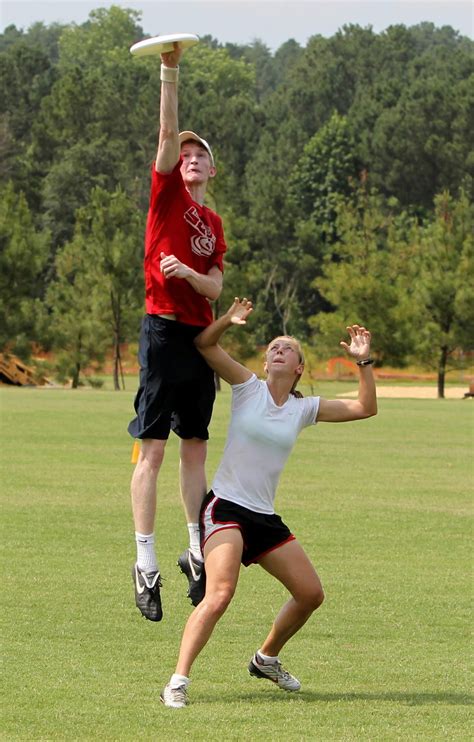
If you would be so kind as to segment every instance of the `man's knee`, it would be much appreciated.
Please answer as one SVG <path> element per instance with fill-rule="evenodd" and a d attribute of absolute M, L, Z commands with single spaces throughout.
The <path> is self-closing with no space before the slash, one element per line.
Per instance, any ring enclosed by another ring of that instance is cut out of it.
<path fill-rule="evenodd" d="M 164 457 L 165 448 L 167 440 L 147 439 L 142 441 L 141 450 L 138 464 L 144 465 L 155 471 L 159 470 Z"/>
<path fill-rule="evenodd" d="M 204 465 L 207 453 L 207 441 L 196 438 L 190 439 L 182 439 L 180 446 L 180 458 L 183 464 L 190 466 L 197 466 Z"/>

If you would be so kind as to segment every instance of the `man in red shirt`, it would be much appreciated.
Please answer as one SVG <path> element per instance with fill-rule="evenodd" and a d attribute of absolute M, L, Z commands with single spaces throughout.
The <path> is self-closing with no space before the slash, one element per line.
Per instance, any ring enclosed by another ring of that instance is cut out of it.
<path fill-rule="evenodd" d="M 213 320 L 210 301 L 217 299 L 222 289 L 223 255 L 226 249 L 221 218 L 203 204 L 208 182 L 216 173 L 212 152 L 207 142 L 192 131 L 178 131 L 178 80 L 181 51 L 177 43 L 173 51 L 161 55 L 161 81 L 160 130 L 157 156 L 152 172 L 151 192 L 145 239 L 145 258 L 146 314 L 143 319 L 139 345 L 140 385 L 135 400 L 136 418 L 128 425 L 131 435 L 142 440 L 141 452 L 133 475 L 131 489 L 137 551 L 137 560 L 132 570 L 136 605 L 148 620 L 158 621 L 162 618 L 160 572 L 155 552 L 154 537 L 157 480 L 170 429 L 180 437 L 180 486 L 190 537 L 190 547 L 178 558 L 178 564 L 189 580 L 188 594 L 194 606 L 204 597 L 205 576 L 199 539 L 199 511 L 206 490 L 205 464 L 209 424 L 215 395 L 214 375 L 194 346 L 194 337 Z"/>

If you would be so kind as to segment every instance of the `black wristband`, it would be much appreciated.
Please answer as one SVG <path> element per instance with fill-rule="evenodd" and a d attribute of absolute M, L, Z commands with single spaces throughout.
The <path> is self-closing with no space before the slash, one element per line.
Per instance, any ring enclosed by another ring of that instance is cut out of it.
<path fill-rule="evenodd" d="M 372 358 L 368 358 L 360 361 L 357 361 L 357 365 L 362 367 L 370 365 L 374 363 L 374 361 Z"/>

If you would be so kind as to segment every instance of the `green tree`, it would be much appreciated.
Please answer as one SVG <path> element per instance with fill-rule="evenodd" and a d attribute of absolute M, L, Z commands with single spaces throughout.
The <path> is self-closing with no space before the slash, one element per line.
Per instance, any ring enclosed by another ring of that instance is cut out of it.
<path fill-rule="evenodd" d="M 431 23 L 413 27 L 393 26 L 380 35 L 371 30 L 349 25 L 327 40 L 317 36 L 311 38 L 305 50 L 280 87 L 266 103 L 266 112 L 280 123 L 292 121 L 303 130 L 307 142 L 328 120 L 335 111 L 346 117 L 355 143 L 355 155 L 369 175 L 371 185 L 389 197 L 394 195 L 402 205 L 424 210 L 431 209 L 434 195 L 445 187 L 454 192 L 464 183 L 472 187 L 474 164 L 469 134 L 472 129 L 473 43 L 449 28 L 436 29 Z"/>
<path fill-rule="evenodd" d="M 119 188 L 113 194 L 96 187 L 92 193 L 90 203 L 78 212 L 74 240 L 77 247 L 83 254 L 86 260 L 94 264 L 94 275 L 98 282 L 96 289 L 98 302 L 101 308 L 101 320 L 108 334 L 109 342 L 113 349 L 114 367 L 114 389 L 119 390 L 124 385 L 121 361 L 121 344 L 131 338 L 137 337 L 142 314 L 144 293 L 142 264 L 143 258 L 143 237 L 145 225 L 144 215 L 140 213 L 131 199 Z"/>
<path fill-rule="evenodd" d="M 42 296 L 42 274 L 45 268 L 49 251 L 50 235 L 35 228 L 32 215 L 23 193 L 16 193 L 13 184 L 9 183 L 0 190 L 0 347 L 9 349 L 23 356 L 28 356 L 31 350 L 32 343 L 38 340 L 38 314 Z"/>
<path fill-rule="evenodd" d="M 259 319 L 257 342 L 264 342 L 268 336 L 286 332 L 295 333 L 301 329 L 299 322 L 302 316 L 302 309 L 299 305 L 299 291 L 308 278 L 312 256 L 303 254 L 295 235 L 296 205 L 290 197 L 288 188 L 289 172 L 295 163 L 288 159 L 288 143 L 295 134 L 291 129 L 283 127 L 276 134 L 270 129 L 262 137 L 257 151 L 247 170 L 249 213 L 246 223 L 246 253 L 240 256 L 240 268 L 248 279 L 247 290 L 258 305 Z M 231 252 L 228 259 L 233 262 L 234 258 Z"/>
<path fill-rule="evenodd" d="M 114 356 L 114 387 L 119 390 L 121 379 L 123 384 L 120 349 L 121 344 L 132 336 L 137 337 L 143 306 L 143 275 L 142 268 L 144 217 L 120 188 L 112 193 L 97 188 L 92 191 L 90 203 L 77 211 L 74 237 L 58 254 L 56 260 L 56 279 L 49 288 L 47 302 L 52 314 L 51 333 L 58 351 L 62 370 L 72 377 L 74 389 L 78 384 L 81 372 L 94 360 L 102 360 L 107 349 L 112 347 Z"/>
<path fill-rule="evenodd" d="M 407 235 L 412 223 L 393 200 L 389 205 L 379 193 L 368 192 L 361 186 L 353 198 L 340 200 L 336 224 L 338 239 L 325 259 L 322 276 L 315 279 L 314 286 L 329 304 L 331 311 L 319 312 L 309 320 L 316 333 L 315 344 L 322 355 L 333 350 L 345 327 L 355 322 L 369 327 L 374 337 L 374 346 L 378 363 L 391 362 L 403 365 L 414 346 L 412 316 L 405 311 L 406 304 L 401 301 L 407 284 L 404 273 L 408 250 Z"/>
<path fill-rule="evenodd" d="M 218 174 L 214 182 L 210 184 L 209 193 L 219 211 L 225 203 L 240 211 L 245 205 L 245 167 L 256 151 L 262 118 L 256 102 L 256 74 L 254 66 L 243 60 L 233 60 L 225 49 L 213 50 L 204 45 L 196 45 L 183 58 L 183 72 L 180 84 L 179 124 L 181 129 L 190 129 L 200 132 L 210 143 L 216 158 Z M 157 86 L 153 95 L 156 112 L 149 125 L 158 120 L 157 114 L 159 91 Z"/>
<path fill-rule="evenodd" d="M 9 114 L 10 125 L 13 136 L 24 143 L 31 141 L 31 129 L 34 115 L 38 113 L 42 99 L 49 91 L 51 80 L 51 63 L 46 53 L 39 45 L 30 44 L 25 40 L 21 39 L 16 43 L 11 45 L 0 54 L 0 112 Z"/>
<path fill-rule="evenodd" d="M 248 62 L 255 68 L 256 76 L 256 90 L 257 98 L 260 102 L 270 90 L 275 88 L 275 67 L 270 49 L 259 39 L 255 39 L 251 44 L 245 45 L 239 45 L 228 43 L 224 46 L 232 59 L 242 59 Z"/>
<path fill-rule="evenodd" d="M 0 114 L 0 160 L 2 163 L 2 172 L 0 176 L 0 180 L 4 185 L 10 181 L 14 181 L 16 185 L 20 181 L 19 172 L 19 148 L 12 134 L 8 114 Z"/>
<path fill-rule="evenodd" d="M 369 172 L 372 186 L 388 196 L 395 195 L 402 205 L 414 207 L 424 214 L 431 210 L 435 194 L 450 188 L 454 193 L 463 184 L 472 184 L 474 165 L 469 133 L 474 125 L 472 117 L 473 71 L 472 42 L 448 27 L 437 29 L 429 22 L 410 28 L 400 25 L 389 27 L 385 33 L 377 36 L 371 46 L 371 58 L 365 57 L 369 70 L 364 81 L 357 81 L 354 97 L 348 115 L 357 143 L 358 155 Z M 365 59 L 362 51 L 359 60 Z"/>
<path fill-rule="evenodd" d="M 232 60 L 245 60 L 255 68 L 256 78 L 256 92 L 258 101 L 263 103 L 266 99 L 283 81 L 286 77 L 288 72 L 293 66 L 303 52 L 302 48 L 294 39 L 290 39 L 280 46 L 273 56 L 270 50 L 260 39 L 256 39 L 249 44 L 221 43 L 209 35 L 201 37 L 201 44 L 205 44 L 212 49 L 225 49 Z"/>
<path fill-rule="evenodd" d="M 53 62 L 57 61 L 58 55 L 58 40 L 64 27 L 60 24 L 54 23 L 47 26 L 41 22 L 36 22 L 29 26 L 27 33 L 21 29 L 17 29 L 13 24 L 5 28 L 4 32 L 0 36 L 0 53 L 15 45 L 20 41 L 26 41 L 30 47 L 32 45 L 41 47 L 46 52 L 49 59 Z"/>
<path fill-rule="evenodd" d="M 413 238 L 415 250 L 412 264 L 412 276 L 410 296 L 416 328 L 417 341 L 413 355 L 417 359 L 422 360 L 437 370 L 438 398 L 444 398 L 446 372 L 459 366 L 456 351 L 471 351 L 474 347 L 474 297 L 472 291 L 474 280 L 474 207 L 463 191 L 456 199 L 446 192 L 436 196 L 434 218 L 414 233 Z"/>
<path fill-rule="evenodd" d="M 73 235 L 75 210 L 87 203 L 90 191 L 97 186 L 112 192 L 118 186 L 136 199 L 143 210 L 147 208 L 149 184 L 149 168 L 155 156 L 159 115 L 160 65 L 156 58 L 138 59 L 129 54 L 129 46 L 143 33 L 137 25 L 138 14 L 112 6 L 112 9 L 93 11 L 87 24 L 65 30 L 61 36 L 57 78 L 50 95 L 44 99 L 38 119 L 35 124 L 32 155 L 45 169 L 42 192 L 44 201 L 45 223 L 52 229 L 55 246 L 61 245 Z M 232 60 L 226 50 L 197 45 L 183 57 L 180 87 L 180 128 L 197 130 L 209 139 L 215 151 L 219 174 L 209 195 L 218 207 L 232 194 L 233 203 L 242 203 L 242 183 L 245 166 L 256 144 L 259 129 L 255 124 L 255 71 L 252 65 L 242 60 Z"/>
<path fill-rule="evenodd" d="M 46 298 L 46 304 L 50 314 L 48 326 L 49 338 L 56 355 L 56 367 L 59 378 L 63 380 L 70 378 L 74 389 L 78 387 L 85 369 L 94 361 L 102 362 L 110 339 L 101 315 L 102 305 L 99 287 L 100 275 L 96 270 L 96 266 L 88 261 L 88 256 L 84 254 L 82 240 L 74 240 L 65 245 L 56 255 L 55 264 L 56 280 L 49 285 Z"/>
<path fill-rule="evenodd" d="M 303 220 L 311 220 L 316 227 L 322 241 L 331 242 L 334 236 L 337 207 L 341 197 L 350 195 L 358 178 L 359 164 L 354 153 L 354 144 L 346 118 L 335 112 L 325 125 L 309 140 L 292 174 L 290 182 L 290 191 L 301 213 Z"/>
<path fill-rule="evenodd" d="M 338 196 L 346 194 L 350 178 L 363 171 L 368 187 L 383 195 L 382 213 L 397 213 L 389 204 L 393 196 L 407 212 L 425 220 L 432 212 L 434 194 L 447 187 L 455 194 L 462 183 L 469 194 L 474 164 L 471 143 L 472 120 L 473 42 L 448 27 L 438 29 L 429 23 L 413 27 L 393 26 L 379 35 L 369 28 L 347 26 L 330 38 L 312 36 L 305 49 L 288 40 L 274 55 L 259 41 L 246 45 L 227 45 L 209 37 L 185 53 L 180 84 L 180 127 L 199 131 L 213 144 L 219 172 L 209 191 L 209 205 L 223 215 L 228 247 L 223 303 L 230 283 L 257 301 L 260 321 L 253 340 L 260 342 L 284 328 L 306 337 L 309 332 L 307 318 L 335 307 L 315 286 L 314 280 L 322 274 L 322 260 L 334 240 L 336 223 L 342 218 L 335 206 Z M 3 166 L 0 184 L 13 180 L 16 192 L 24 191 L 34 224 L 51 230 L 49 269 L 40 275 L 39 296 L 54 277 L 55 252 L 75 237 L 77 214 L 91 203 L 93 190 L 126 193 L 143 216 L 147 209 L 150 167 L 155 154 L 159 111 L 160 67 L 158 58 L 138 59 L 131 56 L 128 47 L 143 35 L 137 12 L 115 7 L 93 11 L 85 24 L 65 27 L 36 24 L 25 33 L 9 26 L 0 37 L 0 152 Z M 397 310 L 404 318 L 409 309 L 400 302 Z M 400 284 L 399 296 L 408 294 Z"/>
<path fill-rule="evenodd" d="M 42 186 L 45 222 L 52 230 L 55 248 L 72 238 L 76 210 L 88 203 L 90 190 L 98 186 L 113 192 L 118 183 L 129 192 L 137 192 L 136 174 L 138 161 L 144 173 L 151 156 L 145 153 L 143 135 L 143 109 L 150 119 L 149 71 L 129 54 L 129 47 L 142 32 L 137 25 L 138 13 L 113 7 L 109 10 L 100 9 L 91 13 L 89 22 L 79 27 L 66 28 L 60 39 L 57 79 L 49 95 L 43 101 L 40 113 L 34 125 L 34 143 L 30 154 L 45 171 Z M 153 129 L 148 120 L 147 141 L 152 141 Z M 159 65 L 154 76 L 159 80 Z M 143 193 L 142 208 L 147 203 Z"/>
<path fill-rule="evenodd" d="M 48 50 L 42 46 L 37 34 L 30 38 L 19 34 L 14 42 L 6 43 L 0 54 L 0 147 L 2 159 L 2 170 L 0 176 L 0 183 L 13 179 L 16 189 L 23 191 L 35 217 L 40 210 L 40 176 L 37 170 L 37 163 L 30 159 L 30 152 L 34 139 L 34 124 L 40 112 L 42 103 L 51 90 L 55 74 L 52 61 L 48 55 Z"/>

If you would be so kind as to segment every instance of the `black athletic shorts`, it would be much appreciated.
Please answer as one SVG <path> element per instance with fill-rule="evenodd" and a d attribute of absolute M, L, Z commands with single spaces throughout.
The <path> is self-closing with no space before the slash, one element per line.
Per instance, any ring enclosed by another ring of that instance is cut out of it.
<path fill-rule="evenodd" d="M 277 514 L 264 514 L 255 512 L 237 504 L 215 496 L 212 489 L 204 500 L 201 509 L 200 518 L 201 548 L 203 548 L 210 536 L 219 531 L 232 528 L 238 528 L 242 535 L 244 544 L 241 562 L 245 566 L 257 562 L 268 553 L 290 541 L 295 540 L 295 537 Z"/>
<path fill-rule="evenodd" d="M 133 437 L 167 440 L 171 428 L 180 438 L 187 439 L 195 437 L 205 440 L 209 438 L 208 429 L 215 397 L 215 385 L 213 372 L 196 349 L 193 341 L 202 328 L 181 323 L 155 315 L 148 314 L 143 317 L 139 343 L 140 385 L 134 403 L 136 418 L 129 423 L 128 430 Z"/>

